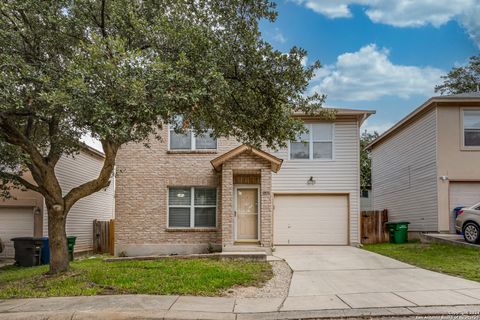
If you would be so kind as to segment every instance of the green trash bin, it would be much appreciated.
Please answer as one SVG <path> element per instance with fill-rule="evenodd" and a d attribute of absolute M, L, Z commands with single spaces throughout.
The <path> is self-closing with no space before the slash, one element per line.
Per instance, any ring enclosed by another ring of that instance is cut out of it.
<path fill-rule="evenodd" d="M 392 243 L 399 244 L 408 242 L 408 228 L 409 222 L 401 221 L 397 221 L 395 222 L 387 222 L 386 224 L 388 232 L 389 230 L 389 235 L 390 243 Z"/>
<path fill-rule="evenodd" d="M 69 260 L 72 261 L 74 260 L 74 248 L 77 236 L 68 236 L 67 238 L 67 242 L 68 250 Z"/>

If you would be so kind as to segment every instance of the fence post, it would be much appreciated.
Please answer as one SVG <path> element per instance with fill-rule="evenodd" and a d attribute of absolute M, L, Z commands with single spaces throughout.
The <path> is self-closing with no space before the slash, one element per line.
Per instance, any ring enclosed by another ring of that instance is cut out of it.
<path fill-rule="evenodd" d="M 109 225 L 109 235 L 108 239 L 109 251 L 110 255 L 114 255 L 115 253 L 115 220 L 113 219 L 111 219 Z"/>

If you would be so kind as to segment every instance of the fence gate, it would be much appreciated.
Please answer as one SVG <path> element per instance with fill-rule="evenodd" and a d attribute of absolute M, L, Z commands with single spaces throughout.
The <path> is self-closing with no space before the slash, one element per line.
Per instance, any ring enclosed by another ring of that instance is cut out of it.
<path fill-rule="evenodd" d="M 385 225 L 388 220 L 388 213 L 387 209 L 382 211 L 362 211 L 360 225 L 361 223 L 361 243 L 366 244 L 370 244 L 386 242 L 388 241 L 388 232 Z"/>
<path fill-rule="evenodd" d="M 93 247 L 94 253 L 108 253 L 114 256 L 114 219 L 108 221 L 104 221 L 94 220 L 93 223 Z"/>

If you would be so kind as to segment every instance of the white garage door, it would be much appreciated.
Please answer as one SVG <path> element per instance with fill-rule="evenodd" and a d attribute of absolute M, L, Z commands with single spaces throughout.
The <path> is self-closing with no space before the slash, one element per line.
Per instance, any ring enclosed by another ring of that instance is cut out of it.
<path fill-rule="evenodd" d="M 480 183 L 476 183 L 451 182 L 450 185 L 450 211 L 456 207 L 464 206 L 467 207 L 471 206 L 480 202 Z"/>
<path fill-rule="evenodd" d="M 0 237 L 5 244 L 5 248 L 4 252 L 0 253 L 0 257 L 13 257 L 14 253 L 13 242 L 9 240 L 14 237 L 29 236 L 33 236 L 34 230 L 33 208 L 5 208 L 0 208 Z"/>
<path fill-rule="evenodd" d="M 274 199 L 274 243 L 278 245 L 348 245 L 348 200 L 347 196 L 341 195 L 276 195 Z"/>

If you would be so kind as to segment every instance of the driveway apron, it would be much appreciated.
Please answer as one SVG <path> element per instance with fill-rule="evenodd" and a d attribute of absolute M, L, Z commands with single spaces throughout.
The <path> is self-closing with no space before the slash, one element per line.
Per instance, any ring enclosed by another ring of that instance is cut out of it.
<path fill-rule="evenodd" d="M 290 310 L 294 310 L 296 301 L 302 301 L 302 297 L 307 301 L 324 301 L 320 298 L 312 300 L 312 297 L 327 296 L 330 305 L 340 305 L 339 302 L 353 308 L 368 308 L 383 307 L 480 304 L 480 298 L 477 293 L 480 288 L 480 283 L 438 273 L 415 267 L 381 255 L 353 247 L 343 246 L 278 246 L 274 255 L 283 259 L 289 264 L 293 271 L 293 275 L 288 296 L 284 304 Z M 299 303 L 297 308 L 301 309 L 305 307 Z M 323 309 L 319 304 L 318 309 Z"/>

